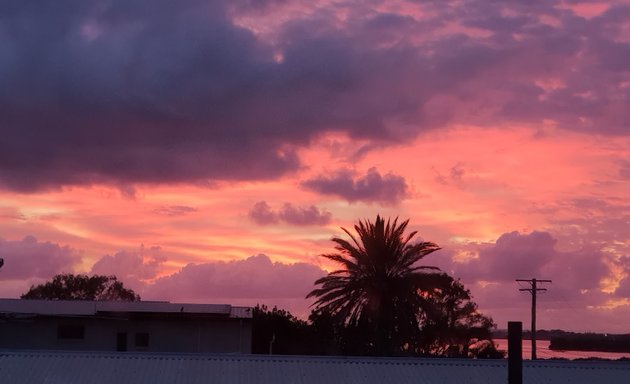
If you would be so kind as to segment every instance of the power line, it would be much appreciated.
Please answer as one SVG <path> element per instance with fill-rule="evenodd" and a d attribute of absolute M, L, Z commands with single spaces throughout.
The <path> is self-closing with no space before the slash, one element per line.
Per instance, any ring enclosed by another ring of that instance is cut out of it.
<path fill-rule="evenodd" d="M 532 278 L 533 279 L 516 279 L 516 282 L 526 282 L 530 284 L 530 288 L 522 288 L 518 291 L 526 291 L 530 292 L 532 297 L 531 318 L 531 340 L 532 346 L 531 355 L 531 359 L 534 360 L 537 358 L 536 355 L 536 309 L 537 293 L 548 290 L 545 288 L 538 288 L 537 285 L 539 283 L 551 283 L 553 280 L 549 280 Z"/>

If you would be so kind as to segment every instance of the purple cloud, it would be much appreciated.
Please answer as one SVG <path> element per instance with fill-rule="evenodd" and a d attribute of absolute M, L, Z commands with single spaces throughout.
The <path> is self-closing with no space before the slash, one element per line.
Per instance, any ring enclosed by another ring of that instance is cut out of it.
<path fill-rule="evenodd" d="M 374 202 L 386 204 L 397 204 L 407 196 L 408 192 L 408 187 L 404 177 L 389 173 L 382 175 L 374 168 L 370 168 L 364 176 L 357 177 L 353 172 L 346 170 L 341 171 L 331 176 L 320 176 L 306 181 L 302 183 L 303 186 L 321 194 L 339 196 L 351 202 L 361 201 L 366 202 Z"/>
<path fill-rule="evenodd" d="M 619 285 L 614 292 L 614 296 L 626 298 L 630 298 L 630 276 L 624 276 L 619 283 Z M 622 270 L 626 272 L 630 270 L 630 256 L 623 256 L 618 260 L 616 261 L 616 265 Z"/>
<path fill-rule="evenodd" d="M 494 244 L 470 244 L 458 251 L 478 256 L 463 262 L 453 261 L 454 250 L 444 250 L 444 257 L 439 258 L 440 262 L 439 266 L 469 282 L 481 281 L 514 284 L 515 279 L 541 278 L 546 279 L 552 278 L 559 286 L 578 291 L 582 289 L 597 289 L 602 279 L 610 274 L 609 268 L 606 264 L 607 257 L 600 249 L 593 247 L 583 247 L 578 250 L 567 252 L 558 251 L 555 247 L 557 241 L 550 233 L 535 231 L 528 234 L 522 234 L 518 232 L 512 232 L 501 235 Z"/>
<path fill-rule="evenodd" d="M 266 225 L 278 223 L 279 219 L 278 214 L 264 201 L 260 201 L 255 204 L 249 212 L 248 215 L 254 222 L 260 225 Z"/>
<path fill-rule="evenodd" d="M 605 279 L 614 276 L 609 266 L 616 263 L 615 258 L 600 249 L 596 242 L 570 251 L 563 251 L 556 249 L 557 238 L 546 232 L 535 231 L 530 233 L 509 232 L 504 234 L 494 243 L 447 246 L 436 254 L 435 265 L 456 277 L 461 278 L 466 287 L 470 289 L 481 309 L 503 324 L 509 320 L 529 317 L 530 296 L 528 292 L 521 292 L 518 288 L 530 288 L 527 283 L 517 283 L 515 279 L 552 279 L 552 284 L 539 284 L 548 291 L 538 295 L 539 320 L 541 328 L 558 328 L 561 323 L 564 328 L 584 331 L 584 323 L 574 318 L 578 312 L 588 317 L 593 307 L 603 306 L 614 295 L 603 292 L 600 288 Z M 628 279 L 621 284 L 615 295 L 623 297 L 630 292 Z M 463 261 L 457 259 L 465 254 L 473 257 Z"/>
<path fill-rule="evenodd" d="M 613 259 L 596 247 L 592 246 L 565 252 L 554 249 L 557 241 L 550 233 L 537 231 L 527 234 L 513 232 L 504 234 L 493 244 L 472 244 L 442 250 L 440 257 L 436 257 L 438 267 L 459 278 L 470 288 L 480 306 L 500 316 L 522 307 L 528 301 L 518 289 L 528 284 L 517 284 L 515 279 L 551 279 L 554 283 L 542 285 L 549 290 L 540 297 L 542 307 L 554 308 L 561 310 L 602 305 L 612 297 L 600 290 L 600 285 L 604 279 L 611 276 L 611 271 L 608 265 Z M 468 253 L 478 257 L 459 262 L 454 260 L 455 253 Z"/>
<path fill-rule="evenodd" d="M 479 265 L 487 274 L 501 280 L 512 280 L 518 278 L 525 278 L 541 276 L 542 268 L 552 260 L 556 254 L 555 248 L 556 241 L 549 233 L 543 232 L 534 232 L 523 235 L 517 232 L 512 232 L 501 235 L 494 245 L 482 250 L 479 254 Z"/>
<path fill-rule="evenodd" d="M 279 210 L 274 210 L 264 201 L 260 201 L 253 206 L 248 215 L 253 221 L 260 225 L 264 225 L 275 224 L 279 222 L 284 222 L 288 224 L 300 226 L 319 225 L 324 225 L 330 222 L 332 218 L 332 213 L 321 210 L 313 205 L 306 207 L 297 207 L 290 203 L 285 203 Z"/>
<path fill-rule="evenodd" d="M 219 299 L 227 300 L 236 299 L 246 299 L 254 302 L 266 302 L 281 299 L 299 299 L 303 301 L 307 293 L 312 290 L 314 281 L 326 274 L 322 269 L 314 265 L 306 263 L 289 264 L 271 261 L 269 257 L 261 254 L 242 260 L 226 262 L 212 262 L 200 264 L 190 264 L 170 276 L 160 278 L 146 287 L 144 293 L 147 298 L 152 298 L 161 300 L 175 298 L 181 300 L 215 302 Z"/>
<path fill-rule="evenodd" d="M 67 246 L 61 246 L 57 244 L 49 242 L 39 242 L 34 236 L 26 236 L 22 241 L 15 241 L 0 239 L 0 258 L 4 258 L 4 265 L 0 271 L 0 280 L 12 280 L 23 279 L 23 280 L 35 278 L 40 279 L 48 279 L 59 273 L 72 273 L 81 259 L 81 254 L 76 250 Z"/>
<path fill-rule="evenodd" d="M 297 207 L 289 203 L 285 203 L 278 213 L 280 219 L 290 224 L 303 226 L 312 225 L 324 225 L 330 222 L 332 218 L 332 213 L 325 211 L 320 211 L 316 206 L 312 205 L 308 207 Z"/>

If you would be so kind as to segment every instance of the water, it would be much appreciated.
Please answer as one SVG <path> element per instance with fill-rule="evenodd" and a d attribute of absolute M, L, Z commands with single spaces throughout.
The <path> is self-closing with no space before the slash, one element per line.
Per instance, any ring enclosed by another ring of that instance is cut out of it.
<path fill-rule="evenodd" d="M 615 360 L 623 357 L 630 358 L 630 353 L 598 352 L 600 351 L 565 351 L 549 350 L 550 340 L 536 340 L 537 352 L 537 356 L 539 359 L 562 358 L 568 359 L 591 358 L 599 358 Z M 531 359 L 531 340 L 523 340 L 523 359 Z M 497 349 L 507 351 L 508 339 L 494 339 L 495 344 L 499 346 Z"/>

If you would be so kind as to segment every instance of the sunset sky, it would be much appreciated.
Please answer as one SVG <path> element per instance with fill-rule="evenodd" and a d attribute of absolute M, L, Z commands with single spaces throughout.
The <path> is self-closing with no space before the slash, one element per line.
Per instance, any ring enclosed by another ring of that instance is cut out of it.
<path fill-rule="evenodd" d="M 0 256 L 6 260 L 0 271 L 0 297 L 15 297 L 61 272 L 114 274 L 146 300 L 277 305 L 305 317 L 311 302 L 305 299 L 315 280 L 336 267 L 318 256 L 333 249 L 332 239 L 360 219 L 374 219 L 377 214 L 408 220 L 420 238 L 439 244 L 443 249 L 426 257 L 424 264 L 437 266 L 463 281 L 483 311 L 505 329 L 507 320 L 521 320 L 529 328 L 530 297 L 514 279 L 552 279 L 539 299 L 538 328 L 630 333 L 630 1 L 348 1 L 342 0 L 98 1 L 6 2 L 0 3 Z"/>

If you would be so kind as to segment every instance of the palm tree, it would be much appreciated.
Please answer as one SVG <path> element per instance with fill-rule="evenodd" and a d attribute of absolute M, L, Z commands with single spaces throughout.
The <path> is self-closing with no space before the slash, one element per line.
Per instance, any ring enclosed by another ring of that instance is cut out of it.
<path fill-rule="evenodd" d="M 358 238 L 344 228 L 341 229 L 350 237 L 350 241 L 337 237 L 333 239 L 337 253 L 321 255 L 341 265 L 341 269 L 331 272 L 314 283 L 319 286 L 306 296 L 316 298 L 314 311 L 331 314 L 342 325 L 348 327 L 358 327 L 367 330 L 365 336 L 369 338 L 367 345 L 374 354 L 398 354 L 403 352 L 404 346 L 413 344 L 411 338 L 417 335 L 420 325 L 420 316 L 423 310 L 423 293 L 437 286 L 440 273 L 428 273 L 439 268 L 416 265 L 423 257 L 441 248 L 431 242 L 411 242 L 417 231 L 404 236 L 409 220 L 398 223 L 398 217 L 391 222 L 378 216 L 373 224 L 370 220 L 360 221 L 354 227 Z"/>

